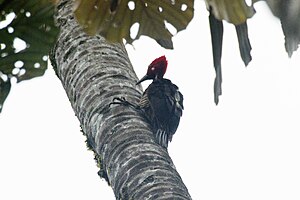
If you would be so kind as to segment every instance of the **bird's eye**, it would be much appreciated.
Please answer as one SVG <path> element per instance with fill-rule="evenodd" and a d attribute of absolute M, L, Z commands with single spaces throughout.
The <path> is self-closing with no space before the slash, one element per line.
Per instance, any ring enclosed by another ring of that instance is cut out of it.
<path fill-rule="evenodd" d="M 156 69 L 153 67 L 150 69 L 153 71 Z"/>

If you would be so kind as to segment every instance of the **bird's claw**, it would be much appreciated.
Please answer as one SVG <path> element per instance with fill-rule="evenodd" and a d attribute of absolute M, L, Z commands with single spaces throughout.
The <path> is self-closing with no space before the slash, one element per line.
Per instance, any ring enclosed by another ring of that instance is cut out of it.
<path fill-rule="evenodd" d="M 110 106 L 114 104 L 118 104 L 121 105 L 119 104 L 125 105 L 129 104 L 128 103 L 125 98 L 126 97 L 114 97 L 112 101 L 109 105 Z"/>
<path fill-rule="evenodd" d="M 125 102 L 126 101 L 125 97 L 114 97 L 113 100 L 113 102 L 119 101 L 120 102 Z"/>
<path fill-rule="evenodd" d="M 129 106 L 130 106 L 136 109 L 140 109 L 139 108 L 138 106 L 131 103 L 126 100 L 125 97 L 114 97 L 112 101 L 109 105 L 109 107 L 114 104 Z"/>

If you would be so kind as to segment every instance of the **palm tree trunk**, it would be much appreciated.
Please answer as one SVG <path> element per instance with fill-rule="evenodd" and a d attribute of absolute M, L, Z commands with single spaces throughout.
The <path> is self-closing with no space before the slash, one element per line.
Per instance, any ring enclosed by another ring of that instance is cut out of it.
<path fill-rule="evenodd" d="M 72 11 L 73 0 L 62 0 L 57 7 L 56 21 L 61 31 L 56 44 L 50 56 L 51 61 L 72 105 L 74 111 L 80 122 L 83 131 L 87 137 L 87 144 L 95 153 L 97 162 L 100 168 L 99 175 L 107 180 L 114 192 L 117 199 L 132 199 L 136 200 L 149 199 L 191 199 L 190 195 L 166 150 L 156 144 L 149 125 L 142 115 L 136 110 L 128 106 L 116 105 L 109 106 L 114 97 L 124 97 L 132 103 L 137 103 L 142 93 L 141 88 L 135 85 L 137 79 L 123 44 L 114 44 L 106 42 L 101 36 L 89 36 L 83 32 L 75 20 Z"/>

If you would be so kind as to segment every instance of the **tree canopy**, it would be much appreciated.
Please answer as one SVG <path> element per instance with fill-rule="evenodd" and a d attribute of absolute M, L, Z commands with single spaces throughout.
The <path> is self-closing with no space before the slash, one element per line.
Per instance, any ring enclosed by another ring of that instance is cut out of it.
<path fill-rule="evenodd" d="M 19 1 L 3 0 L 0 3 L 0 18 L 1 22 L 0 31 L 0 58 L 0 111 L 2 110 L 4 102 L 11 88 L 11 81 L 15 80 L 18 82 L 43 75 L 47 67 L 47 56 L 58 34 L 58 30 L 54 25 L 53 17 L 55 5 L 57 1 L 44 0 L 37 2 L 33 0 L 23 0 Z M 151 37 L 164 48 L 173 49 L 172 37 L 180 31 L 185 29 L 194 16 L 194 1 L 185 0 L 153 1 L 146 1 L 129 0 L 125 1 L 115 0 L 110 1 L 100 0 L 76 0 L 76 6 L 74 9 L 78 21 L 89 34 L 100 34 L 110 41 L 115 42 L 122 42 L 124 39 L 129 44 L 138 39 L 143 35 Z M 222 38 L 223 30 L 220 28 L 223 20 L 235 25 L 237 30 L 238 39 L 240 46 L 241 56 L 246 66 L 251 60 L 251 48 L 246 25 L 247 19 L 251 18 L 255 13 L 255 4 L 258 0 L 250 2 L 245 0 L 206 0 L 207 9 L 211 12 L 213 19 L 211 28 L 213 47 L 214 63 L 216 71 L 215 90 L 215 102 L 218 103 L 218 96 L 221 95 L 221 66 Z M 292 56 L 293 51 L 297 50 L 300 40 L 300 27 L 299 23 L 300 13 L 300 2 L 289 0 L 266 0 L 267 5 L 269 6 L 274 15 L 280 19 L 283 32 L 285 36 L 285 47 L 289 56 Z M 220 23 L 216 27 L 214 22 Z"/>

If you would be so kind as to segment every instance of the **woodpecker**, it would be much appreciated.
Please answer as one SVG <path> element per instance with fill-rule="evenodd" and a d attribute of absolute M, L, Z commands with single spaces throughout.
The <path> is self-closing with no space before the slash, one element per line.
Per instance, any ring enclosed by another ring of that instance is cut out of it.
<path fill-rule="evenodd" d="M 174 84 L 168 79 L 163 78 L 167 68 L 168 63 L 165 56 L 160 57 L 155 59 L 148 67 L 146 75 L 136 83 L 137 85 L 146 80 L 154 80 L 148 87 L 143 94 L 138 105 L 140 109 L 142 109 L 150 122 L 156 139 L 159 144 L 166 148 L 168 147 L 168 142 L 172 140 L 172 138 L 176 131 L 179 124 L 180 118 L 182 116 L 183 106 L 183 95 L 179 92 L 178 87 Z"/>

